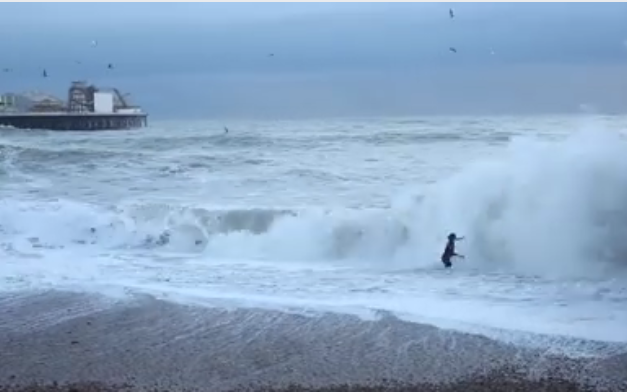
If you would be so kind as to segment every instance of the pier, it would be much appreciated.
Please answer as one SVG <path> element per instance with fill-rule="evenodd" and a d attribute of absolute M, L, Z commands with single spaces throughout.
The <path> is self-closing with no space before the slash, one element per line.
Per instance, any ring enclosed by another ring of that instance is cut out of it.
<path fill-rule="evenodd" d="M 147 125 L 147 115 L 143 114 L 117 114 L 79 113 L 13 113 L 12 114 L 0 113 L 0 126 L 8 126 L 20 129 L 70 131 L 119 130 L 140 128 Z"/>
<path fill-rule="evenodd" d="M 142 112 L 141 107 L 129 105 L 125 97 L 116 88 L 108 91 L 97 88 L 84 82 L 73 82 L 69 90 L 67 103 L 50 95 L 40 93 L 31 95 L 3 94 L 0 98 L 0 126 L 11 127 L 20 129 L 64 131 L 84 131 L 125 130 L 141 128 L 147 126 L 147 114 Z"/>

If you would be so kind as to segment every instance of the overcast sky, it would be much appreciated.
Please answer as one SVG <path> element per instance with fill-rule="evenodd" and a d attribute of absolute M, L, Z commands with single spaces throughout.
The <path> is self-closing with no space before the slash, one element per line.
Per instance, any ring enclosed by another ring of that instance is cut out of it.
<path fill-rule="evenodd" d="M 85 79 L 103 87 L 114 86 L 128 93 L 155 117 L 238 117 L 369 116 L 441 114 L 495 114 L 575 112 L 584 104 L 603 112 L 627 112 L 627 4 L 617 3 L 179 3 L 1 3 L 0 22 L 5 36 L 0 42 L 0 68 L 13 68 L 13 73 L 0 73 L 0 91 L 47 90 L 63 96 L 71 80 Z M 448 7 L 454 8 L 456 18 L 449 18 Z M 42 69 L 46 67 L 50 78 L 41 78 Z M 106 70 L 107 63 L 114 63 L 115 70 Z M 91 40 L 98 40 L 98 47 L 91 47 Z"/>

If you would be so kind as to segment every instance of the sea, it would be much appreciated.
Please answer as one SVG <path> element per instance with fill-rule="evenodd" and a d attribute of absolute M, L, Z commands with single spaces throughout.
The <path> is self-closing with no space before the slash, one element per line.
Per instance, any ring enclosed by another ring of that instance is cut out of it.
<path fill-rule="evenodd" d="M 263 120 L 150 121 L 148 128 L 128 131 L 86 132 L 58 132 L 0 129 L 0 291 L 5 293 L 56 290 L 93 293 L 117 298 L 145 293 L 170 302 L 222 308 L 260 308 L 307 314 L 328 312 L 372 319 L 386 313 L 407 321 L 478 334 L 505 341 L 589 354 L 606 342 L 627 350 L 627 117 L 585 114 L 556 116 L 485 116 Z M 457 251 L 466 257 L 453 260 L 453 269 L 445 270 L 440 258 L 450 232 L 465 238 L 457 243 Z"/>

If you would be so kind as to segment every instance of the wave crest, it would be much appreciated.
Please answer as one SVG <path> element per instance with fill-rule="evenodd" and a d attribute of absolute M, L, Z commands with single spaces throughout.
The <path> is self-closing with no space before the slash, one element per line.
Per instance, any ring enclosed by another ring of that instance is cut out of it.
<path fill-rule="evenodd" d="M 139 203 L 103 208 L 69 202 L 39 203 L 3 200 L 0 209 L 3 244 L 33 239 L 57 246 L 86 245 L 110 248 L 146 246 L 146 237 L 155 238 L 167 231 L 171 241 L 164 247 L 181 251 L 204 252 L 209 261 L 215 257 L 263 259 L 281 261 L 345 262 L 385 268 L 440 267 L 439 257 L 448 233 L 454 231 L 467 237 L 458 248 L 468 259 L 457 264 L 461 269 L 496 270 L 556 277 L 613 277 L 627 270 L 627 187 L 627 144 L 620 135 L 613 133 L 585 132 L 572 134 L 563 140 L 514 139 L 501 156 L 470 165 L 451 177 L 396 199 L 389 208 L 371 209 L 231 209 L 149 203 Z"/>

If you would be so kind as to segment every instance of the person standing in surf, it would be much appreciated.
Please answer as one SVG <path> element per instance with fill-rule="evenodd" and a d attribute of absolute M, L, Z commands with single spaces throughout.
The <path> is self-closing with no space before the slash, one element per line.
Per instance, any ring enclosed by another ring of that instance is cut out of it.
<path fill-rule="evenodd" d="M 444 264 L 446 269 L 452 266 L 451 259 L 454 255 L 461 258 L 464 258 L 464 256 L 455 252 L 455 242 L 463 239 L 465 237 L 457 237 L 455 233 L 449 234 L 447 243 L 444 251 L 442 255 L 441 260 Z"/>

